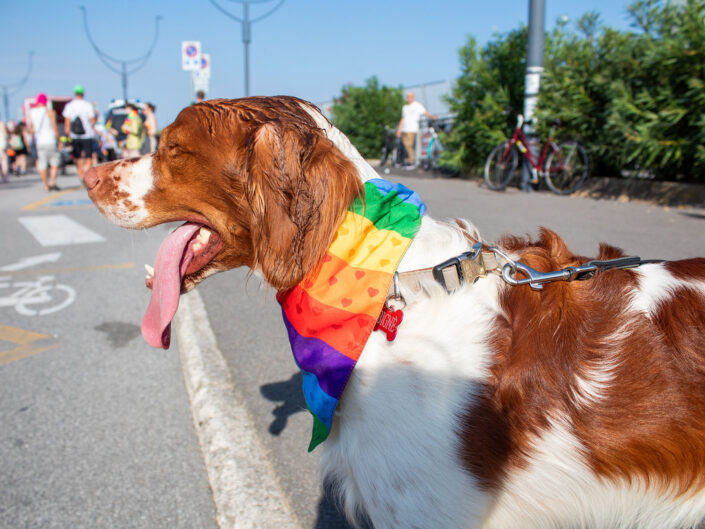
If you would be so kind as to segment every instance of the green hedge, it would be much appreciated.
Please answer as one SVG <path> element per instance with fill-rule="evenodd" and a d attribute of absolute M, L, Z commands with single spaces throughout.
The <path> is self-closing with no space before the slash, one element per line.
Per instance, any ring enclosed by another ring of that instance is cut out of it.
<path fill-rule="evenodd" d="M 681 6 L 657 0 L 640 0 L 627 6 L 634 31 L 619 31 L 602 25 L 596 12 L 588 13 L 570 27 L 563 21 L 546 38 L 543 75 L 536 117 L 543 138 L 551 121 L 558 117 L 563 123 L 561 134 L 580 138 L 589 150 L 593 174 L 604 176 L 638 175 L 670 180 L 705 182 L 705 0 L 690 0 Z M 510 133 L 514 126 L 517 112 L 522 111 L 526 48 L 526 27 L 505 34 L 496 36 L 481 49 L 472 37 L 460 51 L 461 74 L 449 99 L 450 108 L 457 114 L 456 126 L 447 142 L 450 149 L 443 162 L 456 170 L 479 171 L 492 147 Z"/>

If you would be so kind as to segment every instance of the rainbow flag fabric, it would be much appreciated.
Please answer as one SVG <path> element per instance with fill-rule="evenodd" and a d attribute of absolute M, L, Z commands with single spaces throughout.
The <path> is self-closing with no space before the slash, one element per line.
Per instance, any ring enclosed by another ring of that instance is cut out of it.
<path fill-rule="evenodd" d="M 394 184 L 382 179 L 371 179 L 364 184 L 364 199 L 356 199 L 351 206 L 320 266 L 293 289 L 279 292 L 277 298 L 281 306 L 294 358 L 303 375 L 303 393 L 314 422 L 309 453 L 329 436 L 335 410 L 353 370 L 383 308 L 395 271 L 418 230 L 426 207 L 418 195 L 401 184 Z"/>

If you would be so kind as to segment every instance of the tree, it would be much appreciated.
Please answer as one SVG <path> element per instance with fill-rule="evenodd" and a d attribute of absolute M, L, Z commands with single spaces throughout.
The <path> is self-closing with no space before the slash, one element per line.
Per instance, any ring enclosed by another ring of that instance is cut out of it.
<path fill-rule="evenodd" d="M 374 76 L 367 79 L 364 87 L 359 87 L 348 85 L 343 87 L 341 96 L 336 98 L 332 110 L 332 123 L 346 134 L 351 141 L 358 149 L 364 158 L 379 158 L 384 141 L 386 127 L 395 127 L 399 122 L 401 115 L 401 109 L 404 103 L 403 93 L 401 87 L 394 88 L 379 84 L 378 77 Z"/>
<path fill-rule="evenodd" d="M 637 0 L 628 6 L 634 31 L 619 31 L 603 26 L 596 12 L 585 13 L 570 29 L 567 22 L 559 20 L 555 29 L 546 36 L 544 67 L 535 119 L 540 136 L 545 138 L 553 121 L 560 118 L 562 125 L 557 134 L 581 139 L 589 151 L 592 175 L 618 176 L 625 170 L 658 178 L 705 182 L 705 22 L 705 0 L 689 0 L 678 4 L 664 0 Z M 481 50 L 472 37 L 460 51 L 461 74 L 448 101 L 457 118 L 455 128 L 447 142 L 449 150 L 444 159 L 447 164 L 457 169 L 468 171 L 480 169 L 492 146 L 502 141 L 514 126 L 516 113 L 523 108 L 526 43 L 526 29 L 522 28 L 506 34 L 497 34 Z"/>
<path fill-rule="evenodd" d="M 588 148 L 596 174 L 619 175 L 623 169 L 645 171 L 657 178 L 705 181 L 705 36 L 705 0 L 689 0 L 683 6 L 657 0 L 639 0 L 627 6 L 636 32 L 621 32 L 584 23 L 586 17 L 578 21 L 578 33 L 567 34 L 563 26 L 550 35 L 546 59 L 546 70 L 541 88 L 537 116 L 546 124 L 550 118 L 561 118 L 567 132 L 579 135 Z M 582 31 L 586 27 L 592 27 L 591 31 Z"/>
<path fill-rule="evenodd" d="M 460 49 L 461 74 L 454 86 L 448 101 L 451 110 L 456 116 L 454 128 L 446 142 L 448 150 L 442 159 L 442 164 L 457 171 L 469 171 L 482 166 L 492 147 L 503 140 L 515 124 L 517 114 L 523 108 L 523 92 L 526 58 L 527 29 L 523 27 L 504 35 L 495 34 L 492 40 L 480 51 L 475 39 L 470 37 L 466 45 Z"/>

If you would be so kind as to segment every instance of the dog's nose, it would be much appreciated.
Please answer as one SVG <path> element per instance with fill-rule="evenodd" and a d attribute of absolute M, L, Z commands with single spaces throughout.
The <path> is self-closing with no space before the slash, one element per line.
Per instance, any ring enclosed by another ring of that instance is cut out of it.
<path fill-rule="evenodd" d="M 95 167 L 91 167 L 84 175 L 84 181 L 86 188 L 90 191 L 98 185 L 99 181 L 99 175 L 98 171 Z"/>

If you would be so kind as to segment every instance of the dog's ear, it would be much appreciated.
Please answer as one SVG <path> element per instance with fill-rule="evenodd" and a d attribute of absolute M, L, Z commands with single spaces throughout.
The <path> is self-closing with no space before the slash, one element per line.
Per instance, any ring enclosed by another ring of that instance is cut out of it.
<path fill-rule="evenodd" d="M 350 203 L 363 192 L 354 165 L 317 129 L 296 123 L 277 121 L 266 122 L 248 137 L 247 154 L 247 178 L 246 195 L 252 214 L 250 229 L 254 252 L 253 267 L 260 270 L 267 282 L 277 289 L 286 289 L 295 286 L 323 258 Z"/>

